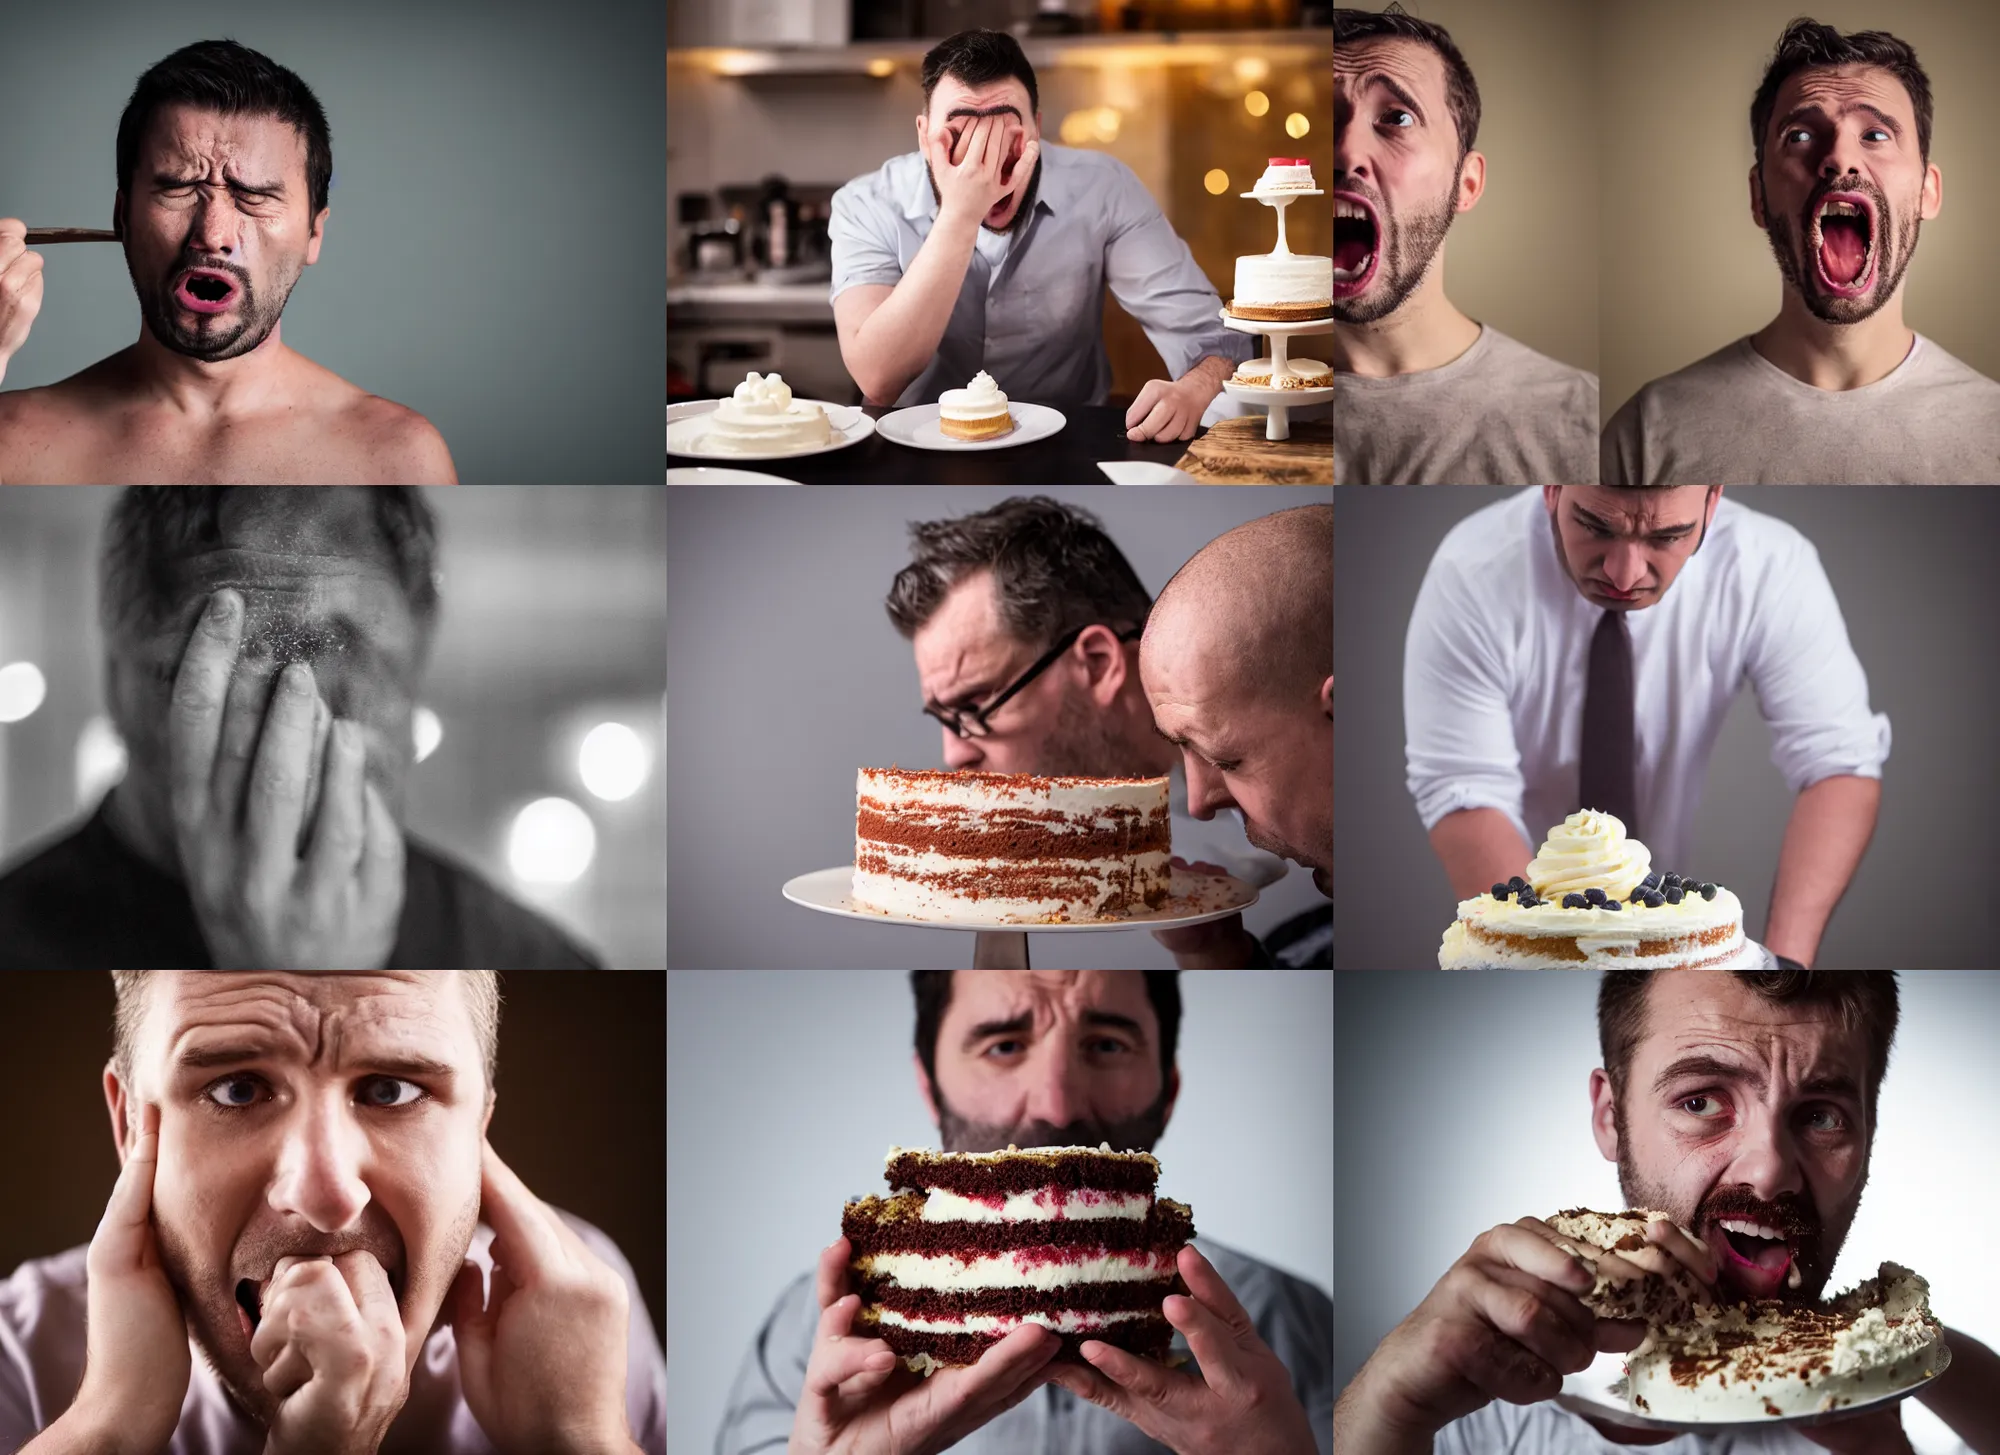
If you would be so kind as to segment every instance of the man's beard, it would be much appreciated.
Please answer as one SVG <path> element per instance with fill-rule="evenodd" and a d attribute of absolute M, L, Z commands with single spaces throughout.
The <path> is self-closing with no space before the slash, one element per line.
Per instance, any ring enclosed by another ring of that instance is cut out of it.
<path fill-rule="evenodd" d="M 1163 1078 L 1162 1091 L 1152 1104 L 1132 1117 L 1113 1121 L 1086 1119 L 1060 1127 L 1038 1120 L 1015 1125 L 978 1123 L 955 1113 L 946 1102 L 940 1089 L 936 1095 L 943 1149 L 948 1152 L 976 1152 L 999 1151 L 1011 1145 L 1021 1148 L 1080 1146 L 1095 1148 L 1107 1142 L 1114 1151 L 1150 1151 L 1157 1145 L 1166 1125 L 1170 1078 Z"/>
<path fill-rule="evenodd" d="M 229 1398 L 260 1424 L 269 1427 L 279 1403 L 265 1386 L 259 1365 L 232 1340 L 240 1333 L 233 1287 L 226 1272 L 205 1271 L 177 1230 L 155 1214 L 154 1222 L 163 1266 L 198 1349 Z M 363 1232 L 280 1240 L 252 1239 L 250 1249 L 266 1244 L 249 1262 L 256 1267 L 286 1254 L 306 1257 L 365 1249 L 387 1269 L 401 1269 L 392 1283 L 400 1312 L 407 1312 L 414 1300 L 435 1301 L 440 1311 L 477 1228 L 480 1200 L 476 1189 L 439 1243 L 441 1284 L 430 1288 L 428 1270 L 415 1268 L 397 1230 L 386 1221 Z M 241 1247 L 232 1252 L 240 1257 L 246 1250 Z M 417 1351 L 405 1350 L 413 1361 Z"/>
<path fill-rule="evenodd" d="M 273 303 L 263 303 L 246 269 L 233 265 L 211 263 L 191 264 L 178 258 L 163 280 L 144 284 L 132 269 L 129 251 L 126 260 L 147 329 L 164 348 L 209 364 L 245 355 L 262 344 L 279 322 L 297 274 L 283 284 Z M 188 266 L 197 266 L 227 273 L 237 280 L 239 291 L 233 321 L 225 322 L 231 315 L 193 315 L 180 308 L 174 300 L 174 282 Z"/>
<path fill-rule="evenodd" d="M 1037 198 L 1043 160 L 1038 156 L 1029 184 L 1008 224 L 1003 228 L 992 228 L 982 217 L 981 226 L 986 230 L 1005 235 L 1011 235 L 1021 230 L 1032 216 Z M 942 209 L 942 196 L 928 157 L 926 157 L 926 170 L 936 206 Z"/>
<path fill-rule="evenodd" d="M 1825 1222 L 1809 1191 L 1781 1193 L 1775 1201 L 1765 1203 L 1742 1184 L 1722 1184 L 1709 1190 L 1692 1209 L 1679 1206 L 1673 1195 L 1641 1173 L 1633 1160 L 1622 1100 L 1614 1102 L 1614 1118 L 1619 1144 L 1618 1168 L 1621 1192 L 1628 1208 L 1665 1211 L 1705 1242 L 1711 1222 L 1718 1217 L 1737 1216 L 1764 1224 L 1786 1234 L 1793 1249 L 1793 1265 L 1802 1281 L 1797 1289 L 1786 1288 L 1779 1296 L 1791 1302 L 1812 1303 L 1821 1297 L 1856 1210 L 1850 1207 L 1835 1225 Z"/>
<path fill-rule="evenodd" d="M 1914 208 L 1900 227 L 1885 194 L 1871 183 L 1843 177 L 1836 186 L 1816 188 L 1801 218 L 1782 217 L 1765 207 L 1767 237 L 1783 277 L 1815 317 L 1828 324 L 1849 325 L 1862 322 L 1880 310 L 1893 295 L 1914 255 L 1922 224 Z M 1832 191 L 1855 192 L 1868 196 L 1874 203 L 1879 236 L 1874 239 L 1874 285 L 1866 294 L 1855 299 L 1824 293 L 1817 262 L 1809 247 L 1813 215 L 1825 193 Z"/>
<path fill-rule="evenodd" d="M 1370 300 L 1367 295 L 1333 302 L 1333 316 L 1338 322 L 1355 325 L 1372 323 L 1398 310 L 1424 281 L 1454 219 L 1459 176 L 1455 171 L 1452 186 L 1432 208 L 1417 208 L 1406 221 L 1395 216 L 1383 200 L 1348 181 L 1343 185 L 1365 197 L 1375 212 L 1380 233 L 1375 244 L 1382 251 Z"/>
<path fill-rule="evenodd" d="M 1078 693 L 1067 693 L 1060 704 L 1055 722 L 1038 751 L 1035 771 L 1044 776 L 1114 777 L 1139 775 L 1149 769 L 1111 729 L 1104 714 L 1092 706 Z"/>

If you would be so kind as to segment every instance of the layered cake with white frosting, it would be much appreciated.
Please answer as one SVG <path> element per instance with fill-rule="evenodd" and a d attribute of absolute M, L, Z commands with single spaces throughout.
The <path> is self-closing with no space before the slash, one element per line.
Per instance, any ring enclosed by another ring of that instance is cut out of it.
<path fill-rule="evenodd" d="M 1279 322 L 1317 320 L 1331 315 L 1333 264 L 1332 257 L 1292 253 L 1281 228 L 1277 245 L 1271 253 L 1236 258 L 1233 294 L 1226 308 L 1234 318 Z M 1278 197 L 1314 189 L 1310 166 L 1304 159 L 1273 159 L 1251 195 Z"/>
<path fill-rule="evenodd" d="M 1330 366 L 1317 360 L 1306 358 L 1289 358 L 1285 372 L 1274 377 L 1274 359 L 1265 355 L 1240 364 L 1233 375 L 1231 382 L 1251 387 L 1274 387 L 1282 389 L 1299 389 L 1331 387 L 1332 371 Z"/>
<path fill-rule="evenodd" d="M 1061 1354 L 1075 1357 L 1084 1340 L 1096 1339 L 1156 1360 L 1163 1356 L 1174 1334 L 1162 1311 L 1163 1298 L 1177 1290 L 1176 1255 L 1195 1234 L 1189 1207 L 1154 1195 L 1160 1166 L 1151 1154 L 1115 1152 L 1103 1144 L 959 1154 L 891 1147 L 885 1168 L 891 1197 L 867 1197 L 845 1204 L 841 1226 L 851 1246 L 850 1280 L 862 1303 L 852 1328 L 857 1336 L 883 1338 L 910 1368 L 927 1375 L 939 1367 L 969 1365 L 1021 1323 L 1037 1323 L 1061 1336 Z"/>
<path fill-rule="evenodd" d="M 856 859 L 850 897 L 859 907 L 922 918 L 947 917 L 984 923 L 1048 923 L 1111 919 L 1161 907 L 1171 883 L 1168 779 L 1060 777 L 862 768 L 857 778 Z"/>
<path fill-rule="evenodd" d="M 1756 953 L 1744 936 L 1741 901 L 1727 888 L 1674 872 L 1654 871 L 1646 845 L 1626 835 L 1623 823 L 1614 815 L 1581 809 L 1553 829 L 1525 873 L 1459 904 L 1457 918 L 1444 934 L 1439 956 L 1440 968 L 1559 968 L 1588 969 L 1754 968 Z"/>
<path fill-rule="evenodd" d="M 1015 427 L 1007 397 L 988 373 L 981 369 L 964 389 L 944 390 L 940 397 L 939 422 L 941 432 L 952 439 L 979 440 L 993 438 L 1011 431 Z"/>
<path fill-rule="evenodd" d="M 832 438 L 832 430 L 823 407 L 815 402 L 794 400 L 792 391 L 779 374 L 762 375 L 752 370 L 730 397 L 720 402 L 700 440 L 700 449 L 711 454 L 776 454 L 825 446 Z"/>
<path fill-rule="evenodd" d="M 1777 1298 L 1721 1301 L 1676 1263 L 1670 1278 L 1649 1272 L 1637 1280 L 1600 1279 L 1583 1301 L 1599 1318 L 1644 1318 L 1648 1337 L 1627 1359 L 1624 1396 L 1632 1410 L 1662 1420 L 1734 1422 L 1829 1412 L 1904 1390 L 1938 1373 L 1944 1362 L 1942 1327 L 1929 1311 L 1927 1280 L 1895 1263 L 1883 1262 L 1876 1276 L 1828 1302 L 1793 1303 Z M 1644 1245 L 1644 1223 L 1667 1215 L 1646 1210 L 1606 1215 L 1577 1209 L 1547 1219 L 1568 1250 L 1596 1264 L 1598 1251 L 1628 1251 Z M 1798 1287 L 1795 1264 L 1789 1286 Z"/>

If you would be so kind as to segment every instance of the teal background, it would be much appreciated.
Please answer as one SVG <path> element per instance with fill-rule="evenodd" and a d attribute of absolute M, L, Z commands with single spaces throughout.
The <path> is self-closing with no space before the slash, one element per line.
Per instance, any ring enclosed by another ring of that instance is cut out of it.
<path fill-rule="evenodd" d="M 657 483 L 664 464 L 658 418 L 664 391 L 664 8 L 654 0 L 577 0 L 561 5 L 455 0 L 341 0 L 338 4 L 92 0 L 8 8 L 0 26 L 0 214 L 45 226 L 109 227 L 117 182 L 114 149 L 118 119 L 140 73 L 174 49 L 200 39 L 231 37 L 297 72 L 319 97 L 332 127 L 334 171 L 322 258 L 302 276 L 284 315 L 284 342 L 363 388 L 420 411 L 440 429 L 465 483 Z M 142 325 L 120 249 L 111 243 L 48 247 L 44 305 L 28 342 L 7 367 L 7 389 L 53 383 L 132 343 Z"/>

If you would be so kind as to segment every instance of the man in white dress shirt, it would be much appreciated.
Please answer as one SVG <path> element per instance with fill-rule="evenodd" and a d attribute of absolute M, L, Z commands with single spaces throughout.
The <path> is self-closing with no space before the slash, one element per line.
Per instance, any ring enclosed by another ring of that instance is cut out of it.
<path fill-rule="evenodd" d="M 1662 865 L 1687 869 L 1693 817 L 1712 750 L 1734 696 L 1748 682 L 1773 733 L 1773 758 L 1796 797 L 1781 848 L 1764 942 L 1779 958 L 1807 967 L 1874 831 L 1890 737 L 1888 717 L 1870 710 L 1865 672 L 1850 646 L 1838 603 L 1812 544 L 1791 526 L 1723 499 L 1720 486 L 1637 490 L 1595 486 L 1531 489 L 1473 514 L 1444 537 L 1421 585 L 1406 637 L 1404 692 L 1408 788 L 1456 896 L 1466 899 L 1522 871 L 1547 828 L 1584 806 L 1616 814 Z"/>
<path fill-rule="evenodd" d="M 1649 1224 L 1644 1245 L 1606 1258 L 1657 1275 L 1680 1265 L 1724 1299 L 1765 1298 L 1804 1302 L 1821 1298 L 1865 1190 L 1877 1119 L 1877 1101 L 1900 1011 L 1893 972 L 1746 972 L 1690 976 L 1617 970 L 1603 978 L 1597 1007 L 1602 1064 L 1590 1078 L 1591 1132 L 1604 1159 L 1616 1163 L 1625 1206 L 1669 1214 Z M 1608 1425 L 1551 1403 L 1565 1375 L 1589 1368 L 1599 1351 L 1630 1352 L 1642 1339 L 1644 1324 L 1596 1318 L 1581 1300 L 1596 1276 L 1556 1244 L 1549 1225 L 1532 1215 L 1485 1231 L 1409 1316 L 1384 1338 L 1335 1405 L 1335 1441 L 1344 1455 L 1601 1455 L 1637 1444 L 1666 1455 L 1911 1455 L 1899 1405 L 1834 1423 L 1702 1436 Z M 2000 1450 L 2000 1357 L 1976 1339 L 1946 1328 L 1952 1366 L 1916 1396 L 1978 1455 Z M 1785 1230 L 1785 1246 L 1725 1229 L 1723 1220 Z M 1948 1251 L 1930 1276 L 1948 1286 Z"/>

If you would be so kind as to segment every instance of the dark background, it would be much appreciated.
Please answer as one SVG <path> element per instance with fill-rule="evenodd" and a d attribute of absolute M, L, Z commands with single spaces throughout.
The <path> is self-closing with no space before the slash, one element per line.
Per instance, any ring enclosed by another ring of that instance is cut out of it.
<path fill-rule="evenodd" d="M 1991 964 L 2000 900 L 1990 894 L 1990 868 L 2000 851 L 1993 805 L 2000 799 L 2000 757 L 1992 746 L 2000 693 L 1994 665 L 2000 641 L 2000 600 L 1993 591 L 1991 544 L 2000 534 L 2000 491 L 1948 487 L 1731 487 L 1724 498 L 1791 523 L 1817 548 L 1868 682 L 1870 707 L 1889 716 L 1892 736 L 1876 833 L 1821 944 L 1819 968 L 1965 968 Z M 1336 967 L 1432 968 L 1456 902 L 1406 790 L 1402 685 L 1404 642 L 1417 589 L 1440 540 L 1456 522 L 1509 493 L 1483 487 L 1430 487 L 1390 490 L 1349 487 L 1336 492 Z M 1747 688 L 1735 700 L 1715 748 L 1697 815 L 1690 862 L 1743 899 L 1747 933 L 1760 940 L 1792 796 L 1770 759 L 1770 735 Z M 1549 825 L 1528 825 L 1536 846 Z"/>
<path fill-rule="evenodd" d="M 537 1196 L 596 1225 L 612 1238 L 632 1265 L 656 1331 L 665 1328 L 665 985 L 663 972 L 546 972 L 503 973 L 496 1110 L 488 1133 L 494 1147 Z M 0 1200 L 0 1271 L 89 1242 L 119 1171 L 100 1079 L 111 1052 L 115 998 L 108 974 L 40 970 L 0 975 L 0 1063 L 7 1067 L 6 1091 L 0 1103 L 0 1163 L 15 1194 Z"/>

